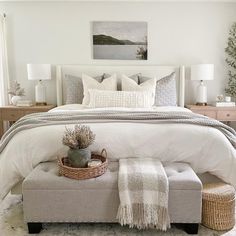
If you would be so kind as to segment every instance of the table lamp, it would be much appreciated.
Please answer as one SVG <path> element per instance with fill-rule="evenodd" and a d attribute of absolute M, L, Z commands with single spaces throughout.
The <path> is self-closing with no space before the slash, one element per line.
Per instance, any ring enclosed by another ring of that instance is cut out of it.
<path fill-rule="evenodd" d="M 192 65 L 191 68 L 191 80 L 199 80 L 200 82 L 199 86 L 197 88 L 196 105 L 207 105 L 207 88 L 204 84 L 203 81 L 206 80 L 213 80 L 214 78 L 214 65 L 212 64 L 201 64 L 197 65 Z"/>
<path fill-rule="evenodd" d="M 43 83 L 43 80 L 50 80 L 51 78 L 51 65 L 49 64 L 27 64 L 28 80 L 38 80 L 38 84 L 35 87 L 35 97 L 36 105 L 47 105 L 46 98 L 46 87 Z"/>

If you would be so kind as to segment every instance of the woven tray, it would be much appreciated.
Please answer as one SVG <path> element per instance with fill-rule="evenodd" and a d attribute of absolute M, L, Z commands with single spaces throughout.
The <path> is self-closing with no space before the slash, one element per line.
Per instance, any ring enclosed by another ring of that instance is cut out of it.
<path fill-rule="evenodd" d="M 102 162 L 102 164 L 98 166 L 94 167 L 86 168 L 75 168 L 70 166 L 67 157 L 58 158 L 58 160 L 59 174 L 66 177 L 79 180 L 94 178 L 100 176 L 106 172 L 108 166 L 107 155 L 106 151 L 107 150 L 103 149 L 100 155 L 93 152 L 91 158 L 94 159 L 100 159 Z"/>

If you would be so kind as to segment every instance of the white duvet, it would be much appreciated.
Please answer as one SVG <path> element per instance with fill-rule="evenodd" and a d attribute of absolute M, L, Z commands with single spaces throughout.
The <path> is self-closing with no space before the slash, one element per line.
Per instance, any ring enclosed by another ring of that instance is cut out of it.
<path fill-rule="evenodd" d="M 91 147 L 91 151 L 101 151 L 104 147 L 107 150 L 109 159 L 114 161 L 120 158 L 135 157 L 148 157 L 157 158 L 164 162 L 188 162 L 197 173 L 209 172 L 236 186 L 236 151 L 224 135 L 218 130 L 213 128 L 187 124 L 154 124 L 132 123 L 88 123 L 92 130 L 96 135 L 95 143 Z M 65 156 L 68 148 L 62 145 L 62 136 L 65 130 L 65 125 L 48 126 L 35 128 L 19 132 L 14 136 L 0 155 L 0 199 L 2 199 L 16 183 L 28 175 L 40 162 L 51 161 L 55 160 L 59 156 Z M 50 111 L 50 112 L 80 110 L 88 111 L 88 108 L 80 105 L 71 105 L 56 108 Z M 187 109 L 178 107 L 158 107 L 153 109 L 160 112 L 165 111 L 183 111 L 190 112 Z M 94 109 L 89 109 L 92 113 Z M 107 108 L 94 110 L 103 110 Z M 124 108 L 119 110 L 128 110 Z M 112 109 L 118 108 L 108 108 Z"/>

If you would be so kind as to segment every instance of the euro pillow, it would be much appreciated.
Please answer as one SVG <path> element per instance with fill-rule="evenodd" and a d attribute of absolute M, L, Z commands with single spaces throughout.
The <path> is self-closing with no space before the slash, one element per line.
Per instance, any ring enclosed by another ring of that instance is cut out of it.
<path fill-rule="evenodd" d="M 86 75 L 87 74 L 82 74 L 83 87 L 84 91 L 83 105 L 89 105 L 90 100 L 89 89 L 107 90 L 116 91 L 117 89 L 117 81 L 116 74 L 114 74 L 107 78 L 102 81 L 101 83 L 96 80 L 90 76 Z"/>
<path fill-rule="evenodd" d="M 146 91 L 105 91 L 93 89 L 89 89 L 89 93 L 90 97 L 89 107 L 93 108 L 114 107 L 136 108 L 151 108 L 153 104 L 153 98 L 150 92 Z"/>
<path fill-rule="evenodd" d="M 157 106 L 176 106 L 177 104 L 176 84 L 176 78 L 175 80 L 176 74 L 175 72 L 174 72 L 169 75 L 165 77 L 164 77 L 156 82 L 156 92 L 154 105 Z"/>
<path fill-rule="evenodd" d="M 177 104 L 176 82 L 176 73 L 174 72 L 164 77 L 159 80 L 156 81 L 155 96 L 154 106 L 176 106 Z M 150 78 L 143 76 L 141 75 L 143 74 L 138 74 L 139 80 L 142 83 L 149 80 Z"/>
<path fill-rule="evenodd" d="M 66 104 L 82 104 L 83 98 L 83 87 L 82 78 L 80 77 L 67 74 L 66 74 L 64 79 L 63 82 L 63 96 L 64 100 L 63 103 Z M 97 75 L 94 79 L 98 81 L 99 82 L 103 81 L 103 79 L 110 77 L 110 76 L 111 75 L 103 73 L 105 74 L 98 76 Z"/>
<path fill-rule="evenodd" d="M 146 91 L 150 93 L 153 98 L 153 104 L 154 102 L 155 95 L 156 79 L 154 78 L 150 79 L 140 84 L 139 84 L 132 79 L 125 75 L 122 75 L 121 82 L 122 80 L 122 91 Z"/>

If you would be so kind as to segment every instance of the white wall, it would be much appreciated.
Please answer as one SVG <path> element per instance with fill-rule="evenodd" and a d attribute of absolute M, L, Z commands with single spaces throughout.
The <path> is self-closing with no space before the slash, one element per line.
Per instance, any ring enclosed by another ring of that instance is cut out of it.
<path fill-rule="evenodd" d="M 224 61 L 225 57 L 224 49 L 226 45 L 227 37 L 229 28 L 232 22 L 236 20 L 236 3 L 178 3 L 142 2 L 138 3 L 118 2 L 71 2 L 67 3 L 63 2 L 0 2 L 0 13 L 7 13 L 8 29 L 8 42 L 9 52 L 10 74 L 11 79 L 17 79 L 26 89 L 29 98 L 34 98 L 34 82 L 27 80 L 26 65 L 28 63 L 75 64 L 135 64 L 139 63 L 143 64 L 178 65 L 188 65 L 199 63 L 215 63 L 215 81 L 208 81 L 208 100 L 215 100 L 216 95 L 224 92 L 227 75 L 227 68 Z M 96 20 L 133 21 L 148 21 L 149 58 L 147 62 L 133 61 L 101 61 L 92 59 L 91 34 L 91 22 Z M 55 80 L 47 82 L 48 90 L 48 102 L 52 103 L 56 103 L 55 90 Z M 194 87 L 197 83 L 188 81 L 187 84 L 187 104 L 194 101 Z"/>

